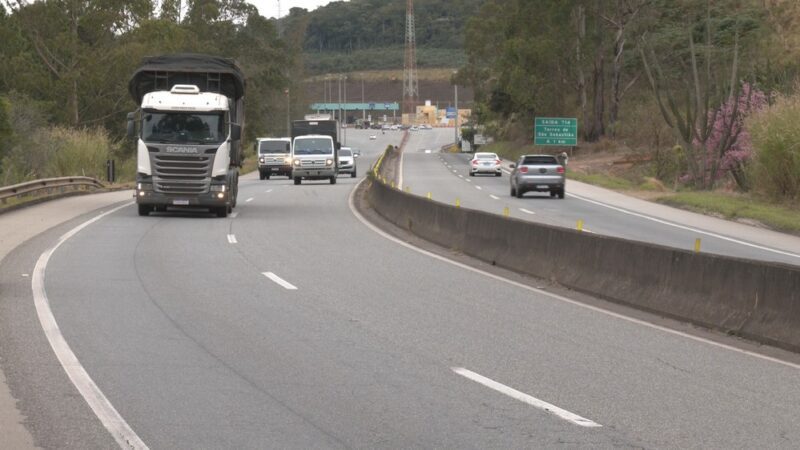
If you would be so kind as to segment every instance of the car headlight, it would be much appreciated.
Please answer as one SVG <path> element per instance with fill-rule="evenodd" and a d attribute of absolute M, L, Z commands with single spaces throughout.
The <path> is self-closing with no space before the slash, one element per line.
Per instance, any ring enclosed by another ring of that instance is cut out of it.
<path fill-rule="evenodd" d="M 333 165 L 333 162 L 335 162 L 331 159 L 327 159 L 326 161 L 326 165 L 329 166 Z"/>
<path fill-rule="evenodd" d="M 264 162 L 265 164 L 265 159 L 263 158 L 259 158 L 259 162 L 263 164 Z"/>
<path fill-rule="evenodd" d="M 299 159 L 295 159 L 293 162 L 294 166 L 300 166 L 300 162 L 301 163 Z"/>

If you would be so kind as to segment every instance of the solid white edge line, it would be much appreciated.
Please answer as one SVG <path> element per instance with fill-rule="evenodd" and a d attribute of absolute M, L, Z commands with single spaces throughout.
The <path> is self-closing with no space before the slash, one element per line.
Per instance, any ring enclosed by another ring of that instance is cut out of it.
<path fill-rule="evenodd" d="M 800 364 L 794 363 L 732 346 L 705 338 L 617 313 L 598 307 L 587 304 L 550 292 L 532 287 L 525 284 L 502 277 L 450 259 L 426 250 L 416 247 L 389 234 L 371 223 L 356 210 L 354 202 L 355 193 L 360 185 L 366 179 L 362 179 L 351 192 L 349 200 L 349 206 L 351 211 L 362 224 L 384 238 L 411 250 L 471 272 L 479 274 L 498 281 L 566 303 L 635 324 L 685 338 L 691 340 L 774 363 L 795 369 L 800 370 Z"/>
<path fill-rule="evenodd" d="M 500 383 L 476 373 L 464 368 L 456 367 L 451 368 L 455 373 L 482 385 L 491 389 L 546 412 L 579 426 L 595 428 L 602 427 L 600 424 L 549 403 Z"/>
<path fill-rule="evenodd" d="M 48 262 L 56 250 L 66 241 L 88 226 L 117 211 L 134 204 L 130 202 L 105 212 L 77 226 L 61 236 L 53 247 L 41 254 L 35 265 L 31 283 L 36 312 L 45 335 L 59 362 L 73 384 L 99 420 L 121 448 L 128 449 L 148 449 L 146 445 L 122 417 L 95 383 L 78 359 L 63 336 L 51 309 L 45 288 L 45 276 Z"/>
<path fill-rule="evenodd" d="M 492 194 L 490 194 L 489 197 L 495 200 L 500 200 L 500 198 Z"/>
<path fill-rule="evenodd" d="M 272 272 L 263 272 L 262 274 L 266 277 L 272 281 L 288 290 L 297 290 L 298 288 L 280 277 Z"/>
<path fill-rule="evenodd" d="M 680 229 L 712 237 L 734 243 L 765 251 L 800 259 L 800 255 L 771 248 L 751 243 L 711 232 L 705 231 L 687 226 L 681 225 L 664 220 L 638 213 L 630 211 L 576 195 L 568 192 L 567 195 L 583 201 L 614 210 L 622 213 Z"/>
<path fill-rule="evenodd" d="M 234 234 L 228 234 L 227 237 L 229 243 L 232 244 L 237 244 L 238 242 Z"/>
<path fill-rule="evenodd" d="M 519 208 L 520 211 L 527 214 L 533 215 L 537 214 L 534 212 L 523 208 Z"/>

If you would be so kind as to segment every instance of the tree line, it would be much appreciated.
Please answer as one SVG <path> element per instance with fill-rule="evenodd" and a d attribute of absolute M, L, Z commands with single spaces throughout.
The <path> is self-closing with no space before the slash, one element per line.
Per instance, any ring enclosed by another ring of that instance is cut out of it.
<path fill-rule="evenodd" d="M 476 117 L 491 133 L 506 139 L 531 140 L 534 116 L 578 116 L 582 141 L 587 142 L 609 140 L 653 151 L 676 145 L 673 168 L 664 178 L 680 175 L 682 182 L 706 190 L 730 176 L 741 191 L 749 189 L 747 164 L 752 158 L 752 142 L 746 126 L 748 117 L 764 109 L 778 96 L 794 93 L 800 49 L 800 4 L 792 0 L 592 0 L 487 0 L 467 25 L 465 44 L 468 62 L 453 80 L 476 88 Z"/>
<path fill-rule="evenodd" d="M 36 153 L 46 153 L 48 148 L 58 148 L 71 134 L 47 130 L 55 127 L 76 130 L 95 135 L 98 140 L 107 142 L 118 158 L 128 158 L 133 149 L 121 141 L 126 113 L 137 109 L 127 92 L 127 84 L 133 71 L 144 56 L 183 52 L 207 53 L 237 59 L 247 76 L 246 131 L 248 139 L 285 128 L 285 90 L 299 86 L 296 74 L 300 73 L 302 38 L 291 34 L 280 38 L 275 22 L 260 16 L 255 7 L 242 0 L 197 0 L 73 1 L 60 0 L 26 1 L 5 1 L 0 12 L 0 78 L 0 185 L 48 173 L 47 159 Z M 302 99 L 298 95 L 293 103 L 297 106 Z"/>

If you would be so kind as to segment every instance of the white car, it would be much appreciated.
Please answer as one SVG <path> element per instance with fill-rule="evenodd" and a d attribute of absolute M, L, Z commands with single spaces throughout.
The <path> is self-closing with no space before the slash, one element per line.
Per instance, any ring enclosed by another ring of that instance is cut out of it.
<path fill-rule="evenodd" d="M 356 159 L 360 153 L 359 153 L 348 147 L 341 147 L 338 153 L 339 169 L 339 174 L 349 173 L 353 179 L 357 176 L 357 172 Z"/>
<path fill-rule="evenodd" d="M 370 135 L 369 138 L 371 140 L 375 140 L 377 139 L 377 135 Z"/>
<path fill-rule="evenodd" d="M 489 174 L 493 174 L 498 177 L 502 175 L 501 161 L 497 154 L 493 153 L 476 153 L 470 162 L 470 176 L 474 176 L 479 173 Z"/>

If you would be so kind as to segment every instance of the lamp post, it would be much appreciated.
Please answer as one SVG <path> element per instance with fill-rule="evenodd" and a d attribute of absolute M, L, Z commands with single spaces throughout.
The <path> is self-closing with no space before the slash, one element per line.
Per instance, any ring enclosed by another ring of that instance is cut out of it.
<path fill-rule="evenodd" d="M 346 85 L 347 80 L 347 76 L 345 75 L 343 76 L 344 94 L 344 119 L 343 126 L 344 130 L 343 133 L 343 143 L 346 147 L 347 141 L 347 83 Z"/>
<path fill-rule="evenodd" d="M 287 104 L 287 113 L 286 117 L 287 121 L 287 132 L 286 136 L 291 136 L 291 116 L 290 89 L 286 87 L 285 92 Z"/>
<path fill-rule="evenodd" d="M 455 126 L 454 129 L 454 144 L 458 147 L 458 123 L 459 119 L 458 98 L 458 89 L 457 80 L 454 80 L 454 92 L 455 114 L 455 118 L 454 122 Z M 454 76 L 458 73 L 454 71 L 453 74 Z"/>

